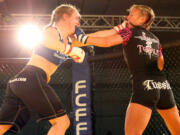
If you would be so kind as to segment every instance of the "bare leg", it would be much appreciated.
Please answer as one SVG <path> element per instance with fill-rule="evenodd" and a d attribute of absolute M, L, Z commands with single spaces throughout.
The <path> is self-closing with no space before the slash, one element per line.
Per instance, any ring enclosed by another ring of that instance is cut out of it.
<path fill-rule="evenodd" d="M 64 116 L 49 120 L 49 121 L 52 125 L 51 129 L 49 130 L 48 135 L 64 135 L 66 131 L 70 124 L 70 121 L 67 115 L 64 115 Z"/>
<path fill-rule="evenodd" d="M 153 111 L 149 108 L 139 104 L 135 103 L 130 103 L 127 109 L 125 123 L 125 135 L 142 135 L 150 119 L 152 112 Z"/>
<path fill-rule="evenodd" d="M 177 107 L 177 106 L 174 107 L 169 109 L 163 110 L 165 109 L 161 110 L 159 109 L 157 110 L 158 112 L 164 120 L 166 124 L 172 135 L 180 135 L 180 118 L 179 113 Z"/>
<path fill-rule="evenodd" d="M 0 125 L 0 135 L 2 135 L 8 131 L 12 126 L 13 125 Z"/>

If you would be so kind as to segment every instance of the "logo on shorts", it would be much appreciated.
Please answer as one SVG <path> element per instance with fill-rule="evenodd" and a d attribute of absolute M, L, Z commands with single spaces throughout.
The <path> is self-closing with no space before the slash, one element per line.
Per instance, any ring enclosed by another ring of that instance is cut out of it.
<path fill-rule="evenodd" d="M 142 85 L 146 87 L 144 89 L 148 91 L 150 90 L 157 89 L 163 90 L 167 90 L 171 89 L 169 82 L 167 80 L 163 82 L 156 82 L 153 80 L 146 80 L 142 83 L 144 84 Z"/>
<path fill-rule="evenodd" d="M 9 81 L 9 83 L 16 82 L 16 81 L 25 82 L 27 81 L 27 78 L 16 78 L 14 79 Z"/>

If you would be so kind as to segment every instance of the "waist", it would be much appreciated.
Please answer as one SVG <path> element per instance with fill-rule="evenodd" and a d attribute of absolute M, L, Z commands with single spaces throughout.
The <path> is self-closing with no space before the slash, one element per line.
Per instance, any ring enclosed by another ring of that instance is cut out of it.
<path fill-rule="evenodd" d="M 40 45 L 36 47 L 34 51 L 34 54 L 38 55 L 42 57 L 52 63 L 58 66 L 62 63 L 68 59 L 70 58 L 66 55 L 58 51 L 54 50 L 53 50 L 42 45 Z"/>
<path fill-rule="evenodd" d="M 157 66 L 157 64 L 149 65 L 135 65 L 135 63 L 133 67 L 133 65 L 129 65 L 129 67 L 128 65 L 130 73 L 134 75 L 139 74 L 144 74 L 151 75 L 151 74 L 155 75 L 159 75 L 163 74 L 162 71 L 159 70 Z"/>
<path fill-rule="evenodd" d="M 137 77 L 157 77 L 162 78 L 160 77 L 164 78 L 165 77 L 164 73 L 163 73 L 159 71 L 160 72 L 136 72 L 131 74 L 131 79 L 133 79 Z"/>
<path fill-rule="evenodd" d="M 57 70 L 58 66 L 50 62 L 44 58 L 38 55 L 34 54 L 33 54 L 30 60 L 27 65 L 35 66 L 35 67 L 39 68 L 45 72 L 47 77 L 47 82 L 51 81 L 50 80 L 51 75 Z"/>
<path fill-rule="evenodd" d="M 40 75 L 43 79 L 47 81 L 47 76 L 45 72 L 45 71 L 42 70 L 42 69 L 35 66 L 30 65 L 26 65 L 20 73 L 20 74 L 24 74 L 31 75 L 32 76 L 36 74 Z"/>

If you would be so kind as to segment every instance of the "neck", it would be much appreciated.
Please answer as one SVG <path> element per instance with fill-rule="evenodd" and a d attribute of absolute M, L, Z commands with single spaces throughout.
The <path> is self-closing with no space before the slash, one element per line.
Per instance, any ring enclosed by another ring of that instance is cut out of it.
<path fill-rule="evenodd" d="M 133 25 L 129 20 L 128 22 L 128 28 L 130 28 L 130 29 L 135 27 L 137 26 Z"/>
<path fill-rule="evenodd" d="M 56 26 L 57 27 L 64 42 L 66 42 L 69 35 L 68 31 L 67 30 L 66 25 L 62 24 L 63 23 L 60 23 L 56 24 Z"/>

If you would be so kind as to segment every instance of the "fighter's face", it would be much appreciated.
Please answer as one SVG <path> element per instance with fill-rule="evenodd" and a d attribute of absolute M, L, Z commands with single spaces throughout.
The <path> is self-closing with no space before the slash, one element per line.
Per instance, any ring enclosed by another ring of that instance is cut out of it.
<path fill-rule="evenodd" d="M 75 26 L 80 26 L 80 14 L 76 11 L 74 11 L 71 16 L 70 15 L 67 21 L 68 23 L 69 34 L 73 34 L 75 31 Z"/>
<path fill-rule="evenodd" d="M 147 16 L 142 14 L 141 11 L 141 10 L 134 8 L 130 11 L 130 12 L 127 18 L 128 21 L 132 24 L 136 26 L 140 26 L 144 24 L 146 22 L 147 18 Z"/>

